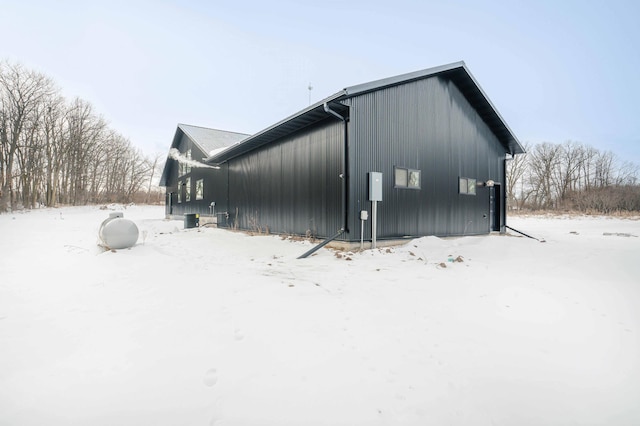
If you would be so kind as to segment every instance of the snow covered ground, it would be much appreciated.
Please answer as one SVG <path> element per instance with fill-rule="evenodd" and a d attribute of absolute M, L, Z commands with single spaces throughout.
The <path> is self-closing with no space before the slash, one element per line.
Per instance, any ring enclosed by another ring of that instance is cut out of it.
<path fill-rule="evenodd" d="M 120 210 L 140 227 L 139 243 L 131 249 L 103 252 L 97 245 L 97 230 L 110 211 L 91 207 L 49 209 L 0 215 L 0 425 L 542 425 L 640 425 L 640 220 L 585 217 L 510 217 L 508 224 L 547 241 L 543 243 L 514 234 L 448 239 L 422 238 L 394 248 L 342 254 L 325 248 L 306 260 L 295 259 L 313 245 L 272 236 L 252 236 L 214 228 L 183 229 L 183 222 L 163 220 L 163 207 L 135 206 Z"/>

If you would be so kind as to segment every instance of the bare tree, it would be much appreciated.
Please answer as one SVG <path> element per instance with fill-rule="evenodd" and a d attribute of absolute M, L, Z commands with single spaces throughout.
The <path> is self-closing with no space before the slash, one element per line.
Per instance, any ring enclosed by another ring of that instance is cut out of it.
<path fill-rule="evenodd" d="M 636 164 L 629 161 L 623 161 L 618 165 L 616 174 L 615 185 L 626 185 L 633 186 L 638 184 L 638 178 L 640 175 L 640 167 Z"/>
<path fill-rule="evenodd" d="M 25 137 L 25 132 L 34 132 L 38 118 L 35 116 L 44 99 L 55 91 L 53 84 L 49 79 L 42 74 L 24 69 L 21 65 L 11 64 L 5 61 L 0 64 L 0 146 L 2 166 L 2 173 L 0 177 L 0 211 L 15 207 L 16 201 L 15 189 L 16 185 L 15 165 L 21 141 L 25 150 L 30 143 Z M 29 156 L 23 152 L 23 161 Z"/>
<path fill-rule="evenodd" d="M 66 116 L 67 120 L 66 180 L 66 200 L 72 204 L 85 204 L 90 201 L 89 184 L 91 180 L 90 169 L 91 159 L 97 155 L 106 131 L 106 124 L 103 119 L 95 115 L 90 104 L 77 98 L 72 104 Z"/>
<path fill-rule="evenodd" d="M 640 188 L 638 184 L 640 173 L 640 168 L 631 162 L 621 161 L 611 152 L 601 152 L 594 148 L 577 142 L 569 141 L 561 145 L 550 143 L 537 144 L 531 148 L 527 147 L 528 154 L 519 156 L 508 162 L 506 179 L 508 200 L 510 204 L 522 208 L 526 206 L 532 208 L 554 209 L 558 208 L 607 213 L 614 211 L 630 211 L 640 206 Z"/>
<path fill-rule="evenodd" d="M 65 146 L 65 118 L 66 108 L 64 104 L 64 100 L 58 93 L 46 100 L 45 107 L 45 113 L 43 116 L 46 160 L 45 183 L 45 204 L 48 206 L 53 206 L 57 204 L 60 185 L 60 177 L 64 160 Z"/>
<path fill-rule="evenodd" d="M 41 74 L 24 69 L 21 65 L 0 62 L 0 211 L 15 208 L 19 203 L 28 208 L 44 203 L 52 207 L 58 203 L 79 204 L 103 202 L 128 202 L 138 195 L 140 200 L 149 200 L 152 185 L 160 155 L 151 161 L 133 147 L 127 139 L 110 129 L 105 121 L 95 113 L 91 104 L 78 98 L 68 104 L 50 80 Z"/>
<path fill-rule="evenodd" d="M 530 149 L 530 143 L 525 143 L 523 147 L 526 153 L 513 156 L 512 158 L 507 161 L 506 174 L 506 184 L 507 202 L 509 206 L 521 209 L 531 194 L 531 190 L 527 187 L 525 187 L 525 177 L 529 167 L 528 162 L 528 155 L 527 153 Z"/>
<path fill-rule="evenodd" d="M 613 183 L 614 163 L 614 156 L 612 152 L 606 151 L 598 154 L 595 159 L 595 186 L 600 187 L 605 187 L 610 185 Z"/>
<path fill-rule="evenodd" d="M 552 181 L 554 185 L 556 199 L 559 204 L 563 204 L 569 194 L 575 191 L 580 177 L 579 174 L 584 158 L 584 151 L 581 145 L 571 141 L 568 141 L 559 147 L 558 155 L 560 156 L 559 160 L 551 171 L 552 177 Z"/>
<path fill-rule="evenodd" d="M 530 165 L 529 177 L 529 181 L 532 187 L 534 204 L 535 208 L 552 208 L 555 204 L 556 187 L 553 178 L 553 174 L 561 160 L 561 146 L 546 142 L 535 146 L 531 153 L 529 165 Z"/>
<path fill-rule="evenodd" d="M 152 161 L 149 162 L 150 175 L 148 179 L 148 186 L 146 202 L 149 203 L 151 195 L 152 187 L 154 183 L 153 181 L 155 173 L 157 172 L 159 160 L 162 158 L 162 154 L 156 153 Z"/>

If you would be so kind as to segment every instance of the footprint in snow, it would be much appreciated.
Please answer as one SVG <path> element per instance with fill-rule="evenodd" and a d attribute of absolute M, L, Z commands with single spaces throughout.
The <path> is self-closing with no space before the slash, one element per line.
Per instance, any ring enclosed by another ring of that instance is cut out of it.
<path fill-rule="evenodd" d="M 240 341 L 244 339 L 244 335 L 240 329 L 236 329 L 234 335 L 234 337 L 236 341 Z"/>
<path fill-rule="evenodd" d="M 218 379 L 217 374 L 217 370 L 212 368 L 212 369 L 207 370 L 207 371 L 204 376 L 203 381 L 203 382 L 206 386 L 211 387 L 215 385 L 217 383 Z"/>

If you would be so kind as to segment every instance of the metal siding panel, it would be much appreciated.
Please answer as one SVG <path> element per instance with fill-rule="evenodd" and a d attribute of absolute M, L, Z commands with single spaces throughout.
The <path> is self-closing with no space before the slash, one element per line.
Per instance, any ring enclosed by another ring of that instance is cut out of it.
<path fill-rule="evenodd" d="M 221 167 L 219 170 L 208 167 L 196 168 L 192 167 L 190 173 L 179 177 L 178 174 L 178 162 L 175 162 L 175 167 L 171 168 L 168 183 L 167 192 L 172 194 L 172 215 L 181 215 L 187 213 L 197 213 L 205 216 L 210 215 L 211 211 L 209 207 L 212 201 L 216 201 L 216 211 L 226 211 L 227 178 L 226 165 Z M 176 147 L 182 153 L 186 152 L 188 148 L 192 149 L 192 158 L 198 161 L 207 155 L 199 148 L 199 146 L 193 143 L 187 135 L 183 135 Z M 182 203 L 177 203 L 177 187 L 178 177 L 183 183 L 186 177 L 190 177 L 192 195 L 190 203 L 185 201 L 185 188 L 180 188 L 182 196 Z M 202 200 L 195 200 L 195 184 L 198 179 L 204 179 L 204 192 Z"/>
<path fill-rule="evenodd" d="M 229 161 L 229 205 L 234 218 L 237 210 L 237 224 L 240 229 L 256 230 L 268 228 L 269 232 L 302 235 L 332 236 L 341 226 L 342 217 L 341 204 L 341 182 L 338 176 L 341 172 L 344 141 L 343 123 L 330 117 L 325 121 Z"/>
<path fill-rule="evenodd" d="M 374 171 L 383 172 L 383 201 L 378 204 L 378 238 L 396 238 L 405 236 L 482 234 L 488 232 L 489 222 L 483 215 L 488 213 L 488 190 L 479 187 L 476 196 L 458 195 L 458 177 L 463 176 L 483 181 L 489 178 L 501 183 L 504 178 L 498 165 L 504 156 L 504 151 L 497 138 L 455 85 L 442 77 L 434 77 L 357 96 L 347 101 L 351 108 L 351 153 L 352 211 L 350 228 L 358 230 L 348 235 L 351 240 L 358 240 L 360 236 L 359 210 L 370 210 L 371 203 L 367 200 L 367 172 Z M 393 189 L 393 166 L 421 169 L 421 190 Z M 370 223 L 366 223 L 364 238 L 371 239 Z"/>

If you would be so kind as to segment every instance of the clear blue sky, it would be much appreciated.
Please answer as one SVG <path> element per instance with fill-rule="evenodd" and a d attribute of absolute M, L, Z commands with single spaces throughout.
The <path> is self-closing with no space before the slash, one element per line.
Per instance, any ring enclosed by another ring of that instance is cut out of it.
<path fill-rule="evenodd" d="M 64 1 L 0 0 L 0 56 L 51 76 L 68 99 L 78 96 L 90 102 L 111 126 L 148 154 L 167 152 L 178 122 L 253 134 L 309 105 L 309 82 L 312 86 L 311 101 L 319 100 L 347 86 L 463 60 L 521 142 L 562 142 L 574 139 L 640 164 L 640 1 L 421 1 L 417 0 L 269 1 Z"/>

